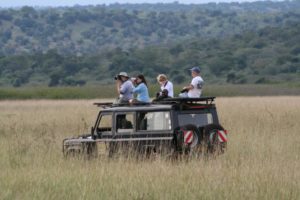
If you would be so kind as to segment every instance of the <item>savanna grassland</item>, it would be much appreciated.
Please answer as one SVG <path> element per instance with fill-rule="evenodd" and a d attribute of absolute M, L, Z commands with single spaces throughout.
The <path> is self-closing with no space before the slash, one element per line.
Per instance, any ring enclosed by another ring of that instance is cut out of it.
<path fill-rule="evenodd" d="M 158 158 L 142 161 L 118 159 L 111 160 L 105 159 L 89 160 L 72 159 L 67 161 L 63 158 L 61 150 L 63 138 L 85 132 L 89 132 L 89 128 L 94 122 L 98 109 L 91 104 L 97 100 L 52 100 L 0 101 L 0 199 L 112 199 L 278 199 L 300 199 L 300 97 L 281 96 L 283 97 L 242 97 L 220 98 L 216 101 L 221 122 L 229 131 L 229 140 L 227 152 L 223 155 L 213 159 L 199 159 L 186 162 L 173 162 Z"/>

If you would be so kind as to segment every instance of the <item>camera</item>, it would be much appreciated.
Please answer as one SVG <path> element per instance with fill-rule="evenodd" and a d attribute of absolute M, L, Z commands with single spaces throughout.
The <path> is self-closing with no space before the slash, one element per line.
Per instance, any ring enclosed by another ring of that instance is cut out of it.
<path fill-rule="evenodd" d="M 182 89 L 180 92 L 180 93 L 184 93 L 190 91 L 187 89 Z"/>
<path fill-rule="evenodd" d="M 114 80 L 121 80 L 121 79 L 120 75 L 116 75 L 114 78 Z"/>
<path fill-rule="evenodd" d="M 132 79 L 131 77 L 131 82 L 132 80 L 133 84 L 137 84 L 136 80 L 137 82 L 137 79 L 133 77 Z"/>
<path fill-rule="evenodd" d="M 156 94 L 156 98 L 158 98 L 161 94 L 162 93 L 158 92 Z"/>

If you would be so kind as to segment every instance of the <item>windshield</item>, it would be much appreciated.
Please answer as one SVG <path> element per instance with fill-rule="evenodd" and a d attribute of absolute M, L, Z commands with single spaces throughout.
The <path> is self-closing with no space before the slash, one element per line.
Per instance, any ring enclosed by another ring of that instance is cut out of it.
<path fill-rule="evenodd" d="M 211 113 L 203 113 L 199 114 L 179 114 L 178 117 L 179 126 L 182 126 L 190 124 L 196 125 L 198 127 L 202 127 L 213 123 L 213 118 Z"/>
<path fill-rule="evenodd" d="M 98 126 L 98 128 L 110 128 L 111 130 L 112 126 L 112 114 L 104 114 L 106 115 L 102 115 L 101 118 L 100 122 Z"/>

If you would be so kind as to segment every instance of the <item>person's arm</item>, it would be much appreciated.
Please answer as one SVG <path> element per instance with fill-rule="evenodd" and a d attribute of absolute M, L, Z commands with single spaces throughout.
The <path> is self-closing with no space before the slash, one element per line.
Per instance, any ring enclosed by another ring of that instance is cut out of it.
<path fill-rule="evenodd" d="M 141 84 L 138 85 L 138 86 L 133 89 L 133 93 L 137 93 L 141 92 L 142 88 L 141 89 Z"/>
<path fill-rule="evenodd" d="M 195 87 L 191 84 L 188 86 L 186 86 L 182 89 L 186 90 L 190 90 L 194 88 Z"/>
<path fill-rule="evenodd" d="M 190 85 L 183 88 L 183 89 L 190 90 L 196 88 L 198 83 L 196 79 L 197 78 L 193 78 L 191 84 Z"/>
<path fill-rule="evenodd" d="M 169 84 L 168 84 L 166 89 L 168 90 L 168 93 L 170 97 L 173 97 L 174 96 L 173 85 L 170 81 Z"/>
<path fill-rule="evenodd" d="M 116 87 L 118 94 L 122 94 L 120 92 L 122 83 L 120 82 L 122 81 L 118 80 L 116 82 Z"/>
<path fill-rule="evenodd" d="M 123 82 L 125 83 L 121 84 L 119 92 L 121 94 L 125 94 L 128 90 L 128 86 L 129 88 L 128 82 Z"/>

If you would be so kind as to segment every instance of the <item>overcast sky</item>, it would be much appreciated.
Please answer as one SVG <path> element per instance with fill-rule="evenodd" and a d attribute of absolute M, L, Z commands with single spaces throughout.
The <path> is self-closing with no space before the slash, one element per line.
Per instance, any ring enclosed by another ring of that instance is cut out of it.
<path fill-rule="evenodd" d="M 122 3 L 155 3 L 159 2 L 164 3 L 170 3 L 176 1 L 174 0 L 0 0 L 0 7 L 18 7 L 27 5 L 28 6 L 73 6 L 77 4 L 78 5 L 89 5 L 106 4 L 117 3 L 115 2 Z M 198 3 L 217 2 L 253 2 L 258 0 L 177 0 L 177 2 L 182 3 L 188 4 L 193 3 Z"/>

